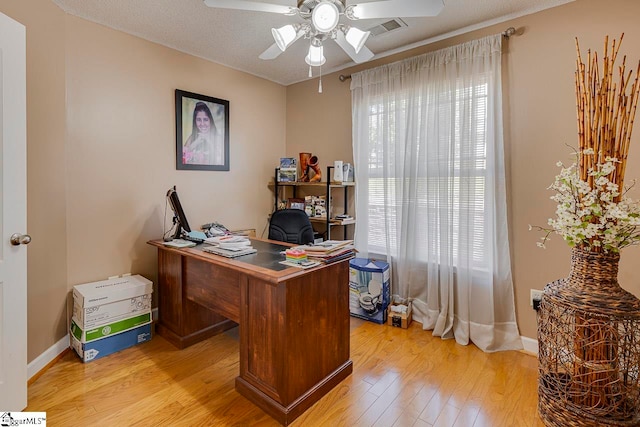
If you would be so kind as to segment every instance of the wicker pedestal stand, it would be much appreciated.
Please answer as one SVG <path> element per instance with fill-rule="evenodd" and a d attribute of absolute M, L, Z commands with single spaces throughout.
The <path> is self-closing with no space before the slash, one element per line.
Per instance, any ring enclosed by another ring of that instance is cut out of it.
<path fill-rule="evenodd" d="M 619 254 L 590 253 L 579 249 L 573 249 L 570 277 L 546 285 L 538 317 L 539 365 L 539 410 L 541 418 L 548 426 L 640 426 L 640 300 L 620 287 L 617 281 Z"/>

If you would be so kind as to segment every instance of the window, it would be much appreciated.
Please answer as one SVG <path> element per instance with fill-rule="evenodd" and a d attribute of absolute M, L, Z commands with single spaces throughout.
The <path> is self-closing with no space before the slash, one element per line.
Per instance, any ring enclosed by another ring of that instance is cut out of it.
<path fill-rule="evenodd" d="M 368 157 L 368 251 L 385 255 L 388 240 L 392 256 L 398 256 L 398 236 L 403 235 L 398 228 L 401 216 L 411 214 L 416 218 L 414 255 L 418 260 L 429 261 L 429 257 L 438 257 L 444 239 L 449 239 L 453 249 L 453 264 L 458 258 L 471 259 L 475 268 L 481 268 L 486 261 L 484 248 L 487 242 L 487 230 L 485 217 L 487 162 L 487 123 L 488 83 L 484 79 L 469 86 L 458 80 L 456 89 L 439 91 L 427 90 L 421 91 L 419 96 L 396 92 L 393 97 L 384 96 L 374 97 L 368 106 L 369 146 Z M 405 129 L 417 129 L 410 136 Z M 404 124 L 415 118 L 419 123 Z M 429 131 L 436 126 L 437 132 Z"/>

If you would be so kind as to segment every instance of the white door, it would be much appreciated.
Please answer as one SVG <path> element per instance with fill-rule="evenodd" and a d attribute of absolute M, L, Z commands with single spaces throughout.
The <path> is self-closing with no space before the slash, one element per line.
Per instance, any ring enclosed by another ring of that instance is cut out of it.
<path fill-rule="evenodd" d="M 27 406 L 27 276 L 27 253 L 26 216 L 26 78 L 25 27 L 0 13 L 0 164 L 2 173 L 0 175 L 0 290 L 0 411 L 21 411 Z"/>

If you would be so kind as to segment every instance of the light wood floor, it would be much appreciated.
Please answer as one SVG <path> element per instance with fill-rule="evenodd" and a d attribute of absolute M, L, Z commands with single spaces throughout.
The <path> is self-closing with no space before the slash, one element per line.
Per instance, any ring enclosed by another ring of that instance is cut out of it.
<path fill-rule="evenodd" d="M 351 353 L 354 369 L 352 374 L 294 422 L 292 426 L 460 426 L 543 426 L 537 414 L 537 358 L 520 352 L 483 353 L 474 346 L 459 346 L 454 341 L 435 338 L 416 321 L 406 330 L 372 323 L 351 318 Z M 104 425 L 133 426 L 278 426 L 276 422 L 234 390 L 234 380 L 239 370 L 237 329 L 225 333 L 180 351 L 158 335 L 148 342 L 92 362 L 84 364 L 71 351 L 28 387 L 28 411 L 47 411 L 48 426 L 99 426 Z"/>

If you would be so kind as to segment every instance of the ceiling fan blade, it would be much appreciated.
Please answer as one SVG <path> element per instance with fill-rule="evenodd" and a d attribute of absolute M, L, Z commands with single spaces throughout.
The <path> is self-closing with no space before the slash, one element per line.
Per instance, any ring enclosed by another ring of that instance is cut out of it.
<path fill-rule="evenodd" d="M 371 19 L 382 18 L 405 17 L 416 17 L 435 16 L 439 14 L 445 6 L 443 0 L 384 0 L 382 1 L 375 1 L 352 5 L 353 14 L 356 19 Z"/>
<path fill-rule="evenodd" d="M 283 52 L 275 42 L 261 54 L 259 56 L 260 59 L 265 60 L 269 60 L 277 58 Z M 290 43 L 292 44 L 301 38 L 305 34 L 305 30 L 302 29 L 297 32 L 295 39 Z"/>
<path fill-rule="evenodd" d="M 269 60 L 277 58 L 283 51 L 278 47 L 276 43 L 273 43 L 272 45 L 259 55 L 259 58 L 263 60 Z"/>
<path fill-rule="evenodd" d="M 349 44 L 346 39 L 342 31 L 337 31 L 335 40 L 338 45 L 350 56 L 353 61 L 357 63 L 361 63 L 366 62 L 373 58 L 374 54 L 365 46 L 362 47 L 358 53 L 356 53 L 354 47 Z"/>
<path fill-rule="evenodd" d="M 299 10 L 295 7 L 283 5 L 275 4 L 244 0 L 204 0 L 205 5 L 214 8 L 245 10 L 274 13 L 287 14 L 292 14 Z"/>

